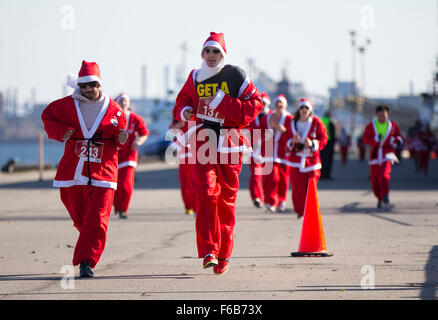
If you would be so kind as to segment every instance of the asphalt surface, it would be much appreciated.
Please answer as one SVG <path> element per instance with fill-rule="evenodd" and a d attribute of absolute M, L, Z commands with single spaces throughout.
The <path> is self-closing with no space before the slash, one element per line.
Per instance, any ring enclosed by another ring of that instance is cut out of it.
<path fill-rule="evenodd" d="M 128 220 L 122 220 L 112 215 L 109 226 L 106 249 L 95 271 L 96 277 L 92 279 L 69 278 L 69 271 L 78 276 L 78 268 L 70 266 L 74 247 L 78 234 L 59 198 L 59 190 L 51 187 L 54 171 L 45 172 L 44 181 L 40 182 L 36 172 L 0 174 L 0 299 L 27 299 L 92 300 L 96 299 L 207 300 L 417 300 L 437 299 L 438 269 L 438 161 L 432 161 L 428 177 L 416 174 L 412 162 L 407 160 L 393 169 L 390 198 L 395 207 L 387 211 L 378 210 L 369 186 L 367 164 L 352 159 L 344 168 L 337 160 L 334 166 L 334 181 L 321 181 L 318 185 L 318 194 L 327 248 L 334 256 L 323 258 L 292 258 L 290 252 L 298 250 L 302 221 L 297 219 L 291 208 L 290 192 L 287 213 L 269 214 L 252 206 L 248 189 L 248 166 L 243 167 L 237 205 L 237 221 L 235 231 L 235 244 L 229 272 L 221 276 L 214 275 L 211 269 L 201 268 L 202 260 L 197 258 L 194 218 L 184 214 L 179 187 L 177 167 L 158 162 L 140 165 L 137 169 L 136 184 Z"/>

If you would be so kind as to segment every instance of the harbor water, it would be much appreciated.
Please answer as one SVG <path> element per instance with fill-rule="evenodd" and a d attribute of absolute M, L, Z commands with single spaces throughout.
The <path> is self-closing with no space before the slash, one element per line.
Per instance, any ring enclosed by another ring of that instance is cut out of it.
<path fill-rule="evenodd" d="M 0 167 L 3 167 L 4 164 L 11 159 L 15 159 L 18 163 L 23 164 L 37 164 L 39 159 L 38 148 L 38 141 L 22 142 L 0 142 Z M 56 166 L 60 160 L 63 154 L 64 148 L 64 144 L 59 142 L 53 141 L 44 141 L 44 160 L 45 164 L 50 164 Z"/>

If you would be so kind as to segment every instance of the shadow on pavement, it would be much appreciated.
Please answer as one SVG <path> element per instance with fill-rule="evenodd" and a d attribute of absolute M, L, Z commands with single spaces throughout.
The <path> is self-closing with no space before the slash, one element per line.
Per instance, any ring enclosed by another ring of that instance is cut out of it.
<path fill-rule="evenodd" d="M 181 274 L 159 274 L 137 275 L 122 275 L 100 276 L 96 276 L 92 279 L 88 278 L 83 278 L 75 277 L 75 280 L 87 281 L 88 280 L 134 280 L 155 279 L 193 279 L 197 275 L 192 275 L 183 273 Z M 61 281 L 64 277 L 57 274 L 52 273 L 50 274 L 20 274 L 4 275 L 0 275 L 0 282 L 3 281 Z"/>
<path fill-rule="evenodd" d="M 416 284 L 407 284 L 405 285 L 376 285 L 372 288 L 364 288 L 359 285 L 340 285 L 332 286 L 328 285 L 328 286 L 324 285 L 318 286 L 320 285 L 312 286 L 297 286 L 296 291 L 303 292 L 314 292 L 321 291 L 325 292 L 336 291 L 341 292 L 346 291 L 344 292 L 351 291 L 363 291 L 365 294 L 368 290 L 373 291 L 403 291 L 416 290 L 418 291 L 420 286 Z"/>
<path fill-rule="evenodd" d="M 425 266 L 425 281 L 423 284 L 422 289 L 419 297 L 423 300 L 437 300 L 438 274 L 438 246 L 433 246 L 430 252 L 429 258 Z"/>

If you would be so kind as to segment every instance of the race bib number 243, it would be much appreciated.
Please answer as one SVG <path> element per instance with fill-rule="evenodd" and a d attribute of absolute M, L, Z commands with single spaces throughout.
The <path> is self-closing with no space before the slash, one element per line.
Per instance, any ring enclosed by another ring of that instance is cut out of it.
<path fill-rule="evenodd" d="M 88 142 L 86 141 L 78 141 L 76 144 L 75 151 L 76 155 L 80 158 L 82 158 L 88 161 L 88 156 L 91 163 L 92 162 L 100 163 L 102 158 L 104 144 L 94 145 L 92 142 L 88 151 Z"/>

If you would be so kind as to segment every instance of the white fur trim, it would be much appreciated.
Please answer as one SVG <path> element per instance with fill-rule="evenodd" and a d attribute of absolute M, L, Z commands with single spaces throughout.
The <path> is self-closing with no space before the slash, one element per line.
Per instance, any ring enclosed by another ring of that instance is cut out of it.
<path fill-rule="evenodd" d="M 53 187 L 71 187 L 77 185 L 88 185 L 88 177 L 83 176 L 82 173 L 85 161 L 83 158 L 80 158 L 76 167 L 73 180 L 53 180 Z M 99 180 L 91 179 L 91 185 L 93 186 L 109 188 L 113 189 L 117 189 L 117 182 L 101 181 Z"/>
<path fill-rule="evenodd" d="M 188 152 L 186 153 L 184 153 L 179 155 L 179 159 L 191 158 L 193 156 L 192 153 Z"/>
<path fill-rule="evenodd" d="M 304 133 L 301 137 L 301 143 L 304 143 L 308 135 L 312 125 L 313 119 L 313 117 L 309 117 L 307 121 L 307 123 L 306 128 Z M 295 122 L 292 118 L 291 123 L 292 124 L 291 126 L 293 134 L 294 135 L 296 135 L 298 131 L 297 130 L 295 126 Z"/>
<path fill-rule="evenodd" d="M 137 166 L 137 162 L 133 161 L 127 161 L 123 162 L 118 165 L 118 169 L 125 168 L 123 167 L 128 167 L 130 166 L 135 168 Z"/>
<path fill-rule="evenodd" d="M 193 108 L 189 106 L 187 106 L 182 109 L 180 114 L 181 120 L 186 122 L 190 120 L 187 120 L 184 116 L 184 111 L 189 110 L 187 109 L 192 109 L 193 111 Z"/>
<path fill-rule="evenodd" d="M 217 107 L 222 101 L 226 94 L 221 90 L 218 90 L 214 98 L 210 104 L 208 105 L 214 109 L 218 108 Z"/>
<path fill-rule="evenodd" d="M 220 44 L 218 42 L 214 41 L 209 41 L 204 44 L 201 53 L 201 57 L 202 55 L 202 51 L 207 47 L 214 47 L 219 49 L 224 57 L 226 57 L 226 54 L 224 50 Z"/>
<path fill-rule="evenodd" d="M 283 103 L 283 105 L 284 103 L 287 107 L 288 103 L 285 97 L 281 96 L 277 97 L 276 97 L 274 101 L 274 105 L 277 101 L 282 101 Z"/>
<path fill-rule="evenodd" d="M 322 169 L 322 165 L 323 164 L 319 163 L 318 164 L 311 166 L 303 168 L 300 168 L 300 172 L 305 173 L 320 169 Z"/>
<path fill-rule="evenodd" d="M 66 76 L 66 84 L 70 87 L 74 89 L 77 89 L 78 87 L 77 82 L 78 84 L 78 76 L 76 74 L 70 73 Z"/>
<path fill-rule="evenodd" d="M 247 76 L 244 81 L 240 88 L 238 93 L 238 97 L 242 97 L 241 96 L 247 88 L 250 83 L 250 78 Z"/>
<path fill-rule="evenodd" d="M 110 101 L 109 97 L 105 95 L 104 100 L 104 102 L 101 109 L 94 122 L 89 132 L 86 126 L 81 112 L 79 106 L 79 101 L 78 99 L 74 99 L 74 101 L 77 113 L 78 118 L 82 131 L 83 135 L 85 139 L 91 139 L 101 122 L 107 110 L 110 103 Z"/>
<path fill-rule="evenodd" d="M 77 79 L 77 83 L 86 83 L 96 81 L 102 84 L 102 81 L 100 77 L 93 75 L 89 75 L 91 76 L 87 76 L 79 77 Z"/>
<path fill-rule="evenodd" d="M 131 113 L 130 111 L 126 111 L 125 114 L 126 123 L 126 127 L 125 130 L 128 130 L 130 123 L 130 117 Z"/>
<path fill-rule="evenodd" d="M 312 150 L 315 152 L 319 150 L 319 141 L 315 139 L 316 140 L 312 140 L 313 144 L 313 146 Z"/>
<path fill-rule="evenodd" d="M 309 111 L 313 111 L 313 105 L 308 101 L 303 101 L 298 105 L 298 109 L 299 109 L 304 106 L 306 106 L 311 110 Z"/>
<path fill-rule="evenodd" d="M 128 106 L 130 103 L 130 98 L 127 94 L 123 93 L 121 94 L 117 97 L 115 102 L 118 103 L 119 103 L 119 101 L 123 98 L 127 100 L 128 102 Z"/>
<path fill-rule="evenodd" d="M 288 161 L 284 159 L 278 158 L 269 157 L 266 157 L 262 158 L 263 162 L 266 163 L 280 163 L 287 164 Z"/>
<path fill-rule="evenodd" d="M 65 181 L 61 180 L 54 180 L 53 183 L 53 187 L 60 187 L 58 188 L 65 187 L 71 187 L 77 185 L 88 185 L 88 178 L 85 180 L 69 180 Z M 117 188 L 117 184 L 116 182 L 102 181 L 92 179 L 91 181 L 91 185 L 94 186 L 108 188 L 116 190 Z"/>

